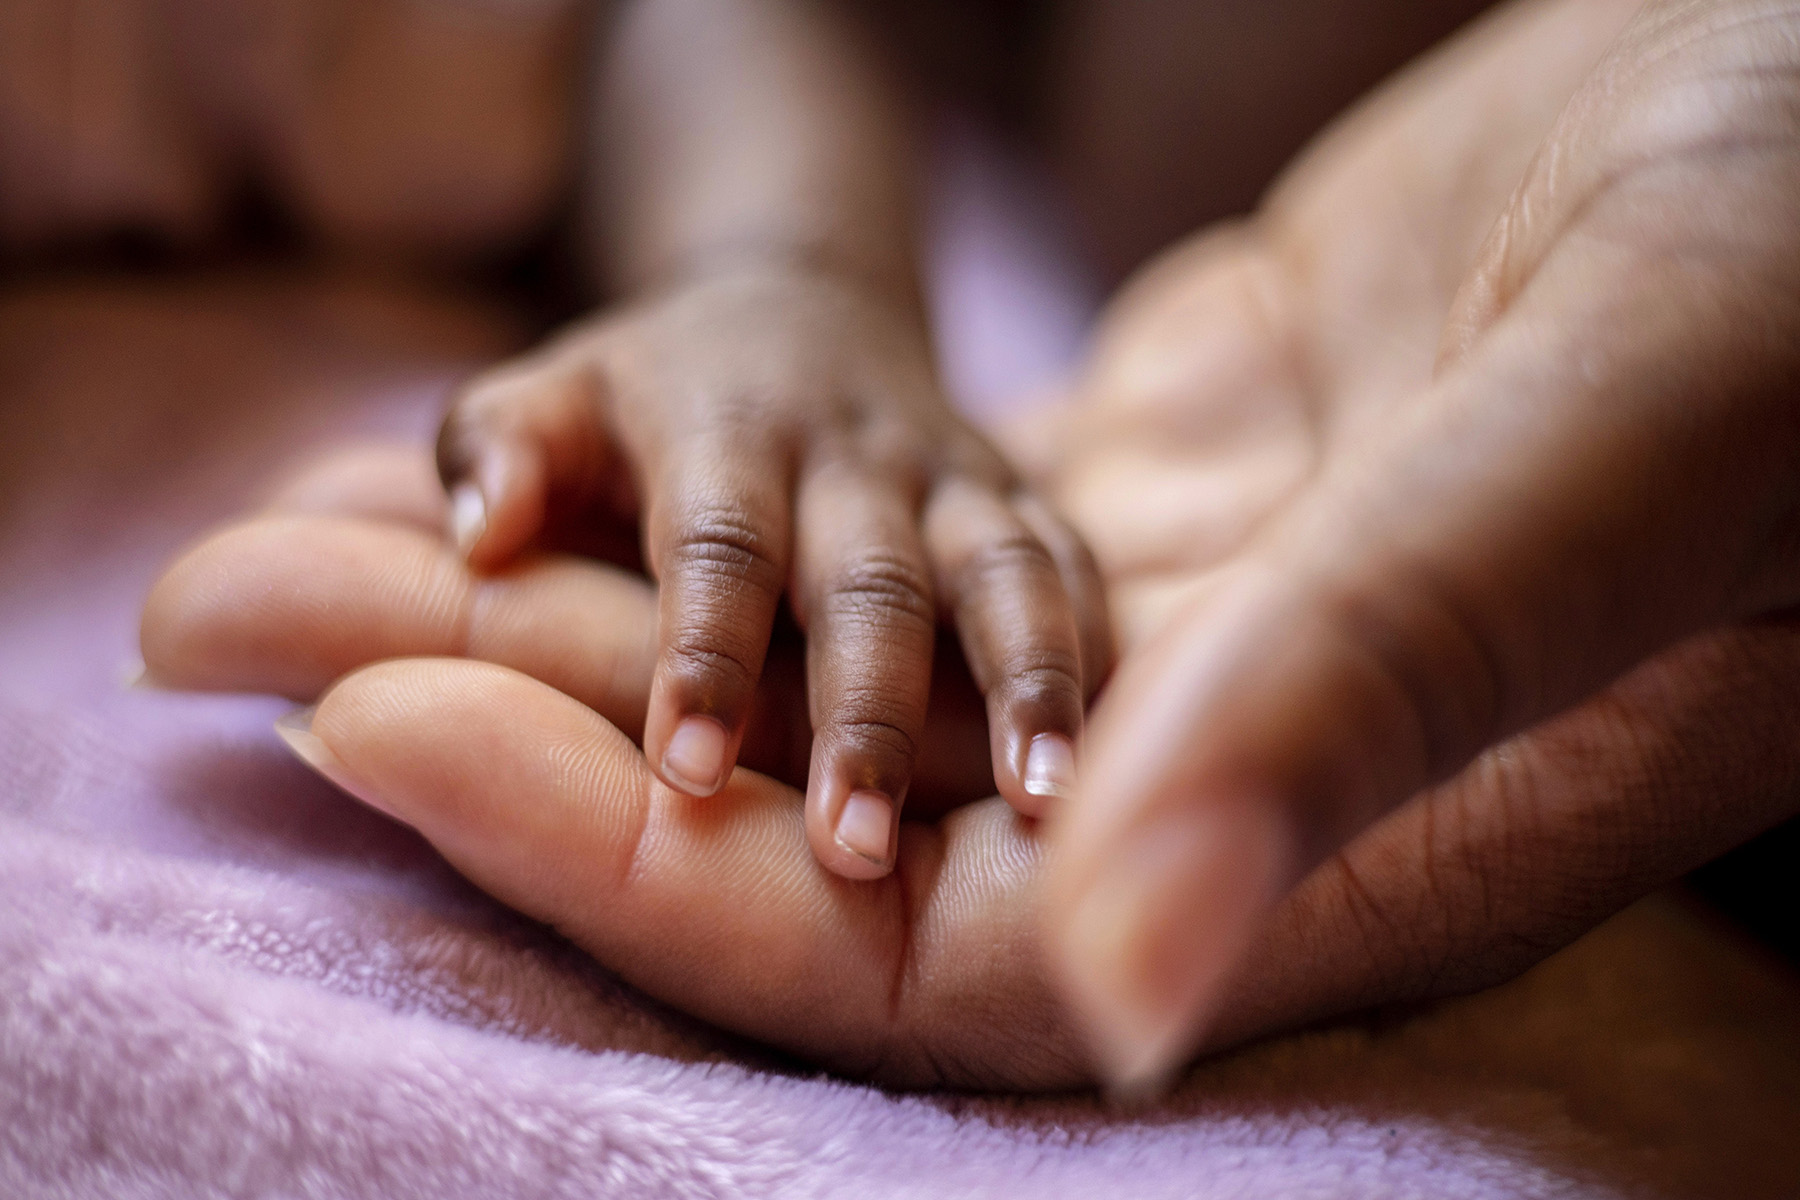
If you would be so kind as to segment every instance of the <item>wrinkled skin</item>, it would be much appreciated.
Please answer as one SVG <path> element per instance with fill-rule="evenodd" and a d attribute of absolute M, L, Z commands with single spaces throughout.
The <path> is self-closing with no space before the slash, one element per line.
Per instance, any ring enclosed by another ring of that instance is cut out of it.
<path fill-rule="evenodd" d="M 573 557 L 537 560 L 495 580 L 475 580 L 441 538 L 442 502 L 421 478 L 366 462 L 315 476 L 304 508 L 258 515 L 209 539 L 171 567 L 147 603 L 142 641 L 150 671 L 167 686 L 274 691 L 319 704 L 302 747 L 331 778 L 421 832 L 483 889 L 560 929 L 634 984 L 683 1009 L 844 1072 L 897 1084 L 1039 1089 L 1086 1083 L 1111 1064 L 1093 1057 L 1042 953 L 1044 854 L 1037 829 L 997 798 L 961 803 L 985 767 L 986 740 L 966 683 L 940 678 L 920 774 L 939 820 L 904 824 L 896 873 L 875 883 L 847 883 L 816 866 L 801 828 L 804 764 L 780 715 L 803 711 L 792 645 L 773 647 L 744 762 L 720 796 L 698 801 L 655 782 L 635 744 L 653 668 L 653 593 L 629 572 Z M 1634 6 L 1567 2 L 1506 11 L 1371 101 L 1301 162 L 1258 218 L 1173 251 L 1117 304 L 1079 398 L 1005 447 L 1033 465 L 1101 556 L 1127 673 L 1189 595 L 1336 460 L 1352 455 L 1428 381 L 1454 293 L 1558 112 Z M 1584 704 L 1496 749 L 1331 852 L 1245 937 L 1199 1044 L 1211 1048 L 1351 1009 L 1466 991 L 1511 975 L 1635 898 L 1779 819 L 1800 784 L 1800 749 L 1792 745 L 1800 639 L 1787 624 L 1768 622 L 1717 631 L 1668 651 Z"/>
<path fill-rule="evenodd" d="M 1448 94 L 1408 115 L 1378 102 L 1294 175 L 1247 234 L 1205 240 L 1145 285 L 1095 372 L 1096 401 L 1063 437 L 1083 450 L 1063 491 L 1086 535 L 1106 551 L 1114 601 L 1127 608 L 1126 661 L 1094 713 L 1082 794 L 1052 820 L 1047 926 L 1054 958 L 1114 1082 L 1150 1081 L 1178 1063 L 1206 1025 L 1269 909 L 1362 830 L 1520 730 L 1571 709 L 1643 663 L 1655 679 L 1672 647 L 1700 634 L 1731 643 L 1733 622 L 1780 620 L 1800 598 L 1793 464 L 1800 455 L 1800 207 L 1800 7 L 1763 0 L 1594 5 L 1551 17 L 1487 77 L 1473 64 Z M 1735 836 L 1793 812 L 1792 799 L 1762 794 L 1726 817 Z M 1622 870 L 1639 866 L 1626 848 L 1643 803 L 1621 789 L 1613 825 Z M 1502 805 L 1529 791 L 1504 753 L 1482 764 Z M 1121 510 L 1125 479 L 1168 492 L 1162 514 Z M 1598 56 L 1567 104 L 1541 80 Z M 1695 795 L 1690 819 L 1705 832 L 1714 796 Z M 1570 852 L 1542 851 L 1549 872 Z"/>

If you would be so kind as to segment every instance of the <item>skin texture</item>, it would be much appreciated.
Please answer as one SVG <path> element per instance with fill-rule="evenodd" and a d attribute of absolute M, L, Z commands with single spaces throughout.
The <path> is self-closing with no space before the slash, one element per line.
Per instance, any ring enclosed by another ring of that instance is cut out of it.
<path fill-rule="evenodd" d="M 821 862 L 837 873 L 866 880 L 892 870 L 895 830 L 921 752 L 939 622 L 955 627 L 990 714 L 993 783 L 1020 811 L 1037 815 L 1069 787 L 1086 704 L 1110 664 L 1102 590 L 1081 542 L 942 397 L 913 273 L 912 152 L 905 103 L 855 29 L 812 0 L 650 0 L 625 6 L 610 32 L 595 97 L 596 168 L 583 193 L 602 290 L 633 299 L 567 330 L 546 347 L 470 382 L 446 419 L 437 450 L 457 538 L 478 570 L 497 571 L 532 546 L 566 544 L 569 531 L 609 540 L 627 562 L 641 531 L 642 561 L 659 585 L 658 652 L 641 738 L 661 780 L 696 797 L 717 794 L 738 762 L 773 631 L 787 617 L 807 635 L 807 701 L 814 731 L 807 831 Z M 845 833 L 853 796 L 864 818 L 860 838 Z M 1030 770 L 1034 750 L 1062 771 Z"/>
<path fill-rule="evenodd" d="M 628 737 L 654 658 L 643 582 L 592 561 L 536 559 L 479 584 L 437 534 L 442 497 L 337 467 L 338 515 L 327 515 L 329 482 L 313 487 L 310 513 L 262 515 L 206 541 L 169 569 L 145 608 L 143 650 L 153 675 L 170 686 L 272 690 L 321 702 L 297 742 L 318 767 L 368 802 L 417 827 L 480 885 L 562 930 L 632 982 L 684 1009 L 844 1071 L 897 1084 L 1051 1088 L 1145 1071 L 1128 1038 L 1088 1044 L 1120 997 L 1095 987 L 1065 938 L 1073 885 L 1120 853 L 1101 789 L 1137 797 L 1143 764 L 1094 752 L 1081 798 L 1049 863 L 1037 832 L 996 798 L 955 806 L 937 821 L 903 824 L 897 871 L 874 884 L 848 884 L 817 869 L 805 844 L 797 762 L 771 755 L 763 775 L 739 768 L 720 797 L 700 803 L 660 784 Z M 1115 709 L 1174 655 L 1165 632 L 1239 579 L 1230 567 L 1310 489 L 1383 455 L 1433 381 L 1441 336 L 1461 282 L 1560 112 L 1633 13 L 1631 4 L 1567 3 L 1508 9 L 1362 107 L 1296 167 L 1257 219 L 1177 249 L 1117 304 L 1088 383 L 1062 414 L 1010 439 L 1100 550 L 1124 657 Z M 1369 1006 L 1467 991 L 1512 975 L 1627 903 L 1791 813 L 1800 767 L 1792 741 L 1800 636 L 1780 619 L 1726 625 L 1662 651 L 1581 703 L 1500 745 L 1337 843 L 1320 834 L 1314 866 L 1296 886 L 1256 865 L 1292 851 L 1255 842 L 1192 890 L 1222 918 L 1171 907 L 1128 950 L 1199 927 L 1209 938 L 1192 957 L 1235 951 L 1160 1050 L 1165 1058 Z M 558 654 L 565 612 L 605 612 L 579 665 Z M 1149 872 L 1211 853 L 1208 840 L 1176 837 L 1170 855 L 1119 856 Z M 1164 972 L 1122 970 L 1127 985 L 1182 994 L 1184 959 Z M 1381 708 L 1333 708 L 1340 733 Z M 1115 837 L 1106 854 L 1087 854 L 1076 833 Z M 1258 809 L 1232 810 L 1254 840 Z M 791 707 L 799 693 L 775 691 L 764 703 Z M 364 537 L 380 547 L 360 557 L 344 550 Z M 1414 476 L 1381 470 L 1403 495 Z"/>
<path fill-rule="evenodd" d="M 1169 333 L 1113 349 L 1095 389 L 1157 417 L 1213 426 L 1212 452 L 1237 475 L 1187 477 L 1214 487 L 1215 519 L 1171 537 L 1173 522 L 1106 533 L 1106 476 L 1165 456 L 1149 442 L 1096 456 L 1064 495 L 1106 560 L 1114 597 L 1132 626 L 1123 667 L 1095 714 L 1080 800 L 1056 814 L 1046 922 L 1055 962 L 1119 1084 L 1150 1082 L 1179 1063 L 1223 1001 L 1229 976 L 1275 903 L 1363 829 L 1516 732 L 1563 711 L 1685 639 L 1773 618 L 1796 601 L 1793 401 L 1800 378 L 1800 7 L 1769 3 L 1651 3 L 1633 16 L 1614 44 L 1589 36 L 1579 53 L 1600 57 L 1559 115 L 1497 73 L 1488 96 L 1438 106 L 1411 136 L 1439 146 L 1471 118 L 1488 118 L 1480 162 L 1421 174 L 1418 149 L 1392 145 L 1349 190 L 1304 167 L 1246 236 L 1190 249 L 1198 265 L 1185 283 L 1145 286 Z M 1158 394 L 1181 360 L 1237 372 L 1238 396 Z M 1129 585 L 1161 575 L 1163 612 L 1136 616 Z M 1419 319 L 1396 328 L 1370 327 L 1370 304 L 1413 306 Z M 1627 10 L 1601 4 L 1566 19 L 1600 35 Z M 1569 65 L 1575 41 L 1544 42 L 1530 62 Z M 1469 204 L 1474 186 L 1493 181 L 1512 189 L 1505 203 Z M 1359 233 L 1401 263 L 1360 262 Z M 1386 213 L 1365 206 L 1388 187 L 1408 194 Z M 1765 824 L 1794 810 L 1784 799 L 1754 810 Z M 1232 322 L 1261 324 L 1234 343 Z"/>

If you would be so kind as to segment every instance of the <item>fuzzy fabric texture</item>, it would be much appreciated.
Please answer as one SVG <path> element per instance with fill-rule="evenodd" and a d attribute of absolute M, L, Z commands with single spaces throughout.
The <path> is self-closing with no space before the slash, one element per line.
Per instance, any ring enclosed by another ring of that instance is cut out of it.
<path fill-rule="evenodd" d="M 634 993 L 581 953 L 470 889 L 414 836 L 343 796 L 289 759 L 268 727 L 283 706 L 264 698 L 179 696 L 121 689 L 143 588 L 182 541 L 248 502 L 284 466 L 348 436 L 424 437 L 449 377 L 512 344 L 503 320 L 475 306 L 339 281 L 236 277 L 197 283 L 39 286 L 0 298 L 0 1141 L 0 1198 L 853 1196 L 1430 1197 L 1794 1196 L 1800 1187 L 1800 985 L 1788 970 L 1676 898 L 1645 903 L 1512 985 L 1429 1010 L 1290 1036 L 1207 1063 L 1155 1110 L 1119 1114 L 1092 1097 L 899 1096 L 825 1077 L 683 1018 Z"/>

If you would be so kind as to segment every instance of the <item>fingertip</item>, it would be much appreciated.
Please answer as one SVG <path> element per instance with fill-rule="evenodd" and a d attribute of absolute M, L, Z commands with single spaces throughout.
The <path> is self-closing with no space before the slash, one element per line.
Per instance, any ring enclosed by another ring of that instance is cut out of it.
<path fill-rule="evenodd" d="M 722 445 L 713 429 L 664 451 L 649 478 L 644 547 L 658 585 L 658 656 L 645 731 L 645 751 L 659 778 L 672 788 L 701 798 L 725 788 L 735 767 L 756 697 L 788 574 L 791 516 L 785 470 L 754 456 L 744 444 Z"/>
<path fill-rule="evenodd" d="M 815 738 L 806 794 L 806 829 L 816 860 L 832 873 L 851 880 L 881 879 L 893 871 L 897 859 L 899 822 L 910 787 L 912 762 L 909 754 L 896 753 L 896 748 L 849 737 L 829 728 Z"/>
<path fill-rule="evenodd" d="M 833 844 L 844 853 L 835 857 L 827 865 L 837 873 L 851 879 L 868 880 L 884 877 L 893 870 L 897 807 L 892 799 L 873 789 L 855 789 L 845 798 L 833 827 Z"/>
<path fill-rule="evenodd" d="M 1079 685 L 1071 674 L 1060 670 L 1048 673 L 1038 672 L 1008 677 L 986 696 L 993 778 L 1000 795 L 1022 816 L 1044 819 L 1073 796 L 1077 781 L 1076 752 L 1084 722 Z"/>
<path fill-rule="evenodd" d="M 1072 886 L 1053 884 L 1048 912 L 1050 953 L 1064 992 L 1084 1028 L 1103 1079 L 1117 1094 L 1142 1094 L 1157 1092 L 1200 1044 L 1233 973 L 1287 883 L 1292 852 L 1274 808 L 1247 799 L 1188 804 L 1151 814 L 1103 851 L 1096 869 Z"/>
<path fill-rule="evenodd" d="M 1054 804 L 1068 800 L 1074 793 L 1076 782 L 1075 748 L 1073 740 L 1058 733 L 1043 733 L 1032 738 L 1027 749 L 1021 775 L 1021 788 L 1032 809 L 1024 815 L 1040 816 Z"/>
<path fill-rule="evenodd" d="M 657 759 L 659 778 L 670 786 L 689 795 L 702 798 L 713 796 L 723 788 L 732 771 L 731 735 L 723 723 L 710 716 L 690 714 L 677 721 Z"/>
<path fill-rule="evenodd" d="M 449 537 L 460 555 L 478 572 L 491 573 L 511 563 L 543 530 L 547 505 L 545 474 L 539 454 L 517 445 L 493 445 L 485 450 L 467 475 L 450 484 Z"/>
<path fill-rule="evenodd" d="M 671 789 L 700 799 L 714 796 L 727 787 L 738 762 L 758 679 L 733 677 L 721 683 L 715 674 L 696 676 L 691 666 L 692 656 L 673 652 L 665 645 L 652 678 L 644 727 L 643 752 L 653 774 Z"/>
<path fill-rule="evenodd" d="M 1084 720 L 1088 658 L 1071 587 L 1061 564 L 1072 536 L 1060 527 L 1049 529 L 1050 517 L 1024 495 L 1007 496 L 954 479 L 940 486 L 928 514 L 929 534 L 946 592 L 952 597 L 957 629 L 971 672 L 986 699 L 994 781 L 1006 801 L 1023 816 L 1041 817 L 1074 786 L 1074 746 Z"/>
<path fill-rule="evenodd" d="M 318 711 L 318 706 L 307 706 L 288 712 L 273 723 L 275 733 L 293 754 L 308 768 L 366 805 L 396 820 L 405 821 L 391 806 L 383 801 L 380 791 L 370 786 L 350 768 L 315 727 Z"/>
<path fill-rule="evenodd" d="M 828 871 L 848 880 L 867 881 L 882 879 L 894 871 L 897 859 L 899 819 L 910 787 L 912 761 L 888 748 L 846 745 L 828 733 L 816 739 L 806 795 L 806 828 L 815 859 Z"/>
<path fill-rule="evenodd" d="M 449 495 L 449 532 L 451 543 L 465 560 L 470 559 L 477 544 L 486 533 L 488 524 L 487 503 L 479 485 L 471 481 L 464 481 L 452 486 Z"/>
<path fill-rule="evenodd" d="M 804 827 L 814 860 L 831 874 L 853 881 L 874 881 L 885 877 L 895 870 L 899 841 L 899 819 L 905 792 L 846 770 L 842 757 L 835 757 L 821 739 L 815 739 L 812 762 L 804 799 Z"/>

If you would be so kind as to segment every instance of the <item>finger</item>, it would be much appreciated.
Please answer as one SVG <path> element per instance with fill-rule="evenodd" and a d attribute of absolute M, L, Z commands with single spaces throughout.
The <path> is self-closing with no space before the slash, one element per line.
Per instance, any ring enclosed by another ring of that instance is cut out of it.
<path fill-rule="evenodd" d="M 1691 640 L 1631 674 L 1596 699 L 1514 739 L 1380 822 L 1307 877 L 1279 908 L 1231 988 L 1228 1004 L 1207 1032 L 1208 1045 L 1219 1046 L 1375 1005 L 1420 1002 L 1474 991 L 1509 979 L 1633 903 L 1800 811 L 1800 745 L 1790 734 L 1800 713 L 1800 629 L 1789 621 L 1733 629 Z"/>
<path fill-rule="evenodd" d="M 630 466 L 606 427 L 600 376 L 589 357 L 551 349 L 527 359 L 510 363 L 472 381 L 459 392 L 438 434 L 437 455 L 439 474 L 449 499 L 449 538 L 478 570 L 493 570 L 515 557 L 542 531 L 555 510 L 579 510 L 606 499 L 630 509 Z"/>
<path fill-rule="evenodd" d="M 267 692 L 309 701 L 342 674 L 373 661 L 402 655 L 469 655 L 525 670 L 587 703 L 626 731 L 639 731 L 653 661 L 654 594 L 644 581 L 608 567 L 569 559 L 541 559 L 497 577 L 477 577 L 435 536 L 416 529 L 345 517 L 275 516 L 251 521 L 219 532 L 179 558 L 154 585 L 143 612 L 140 639 L 147 672 L 159 685 L 173 688 Z"/>
<path fill-rule="evenodd" d="M 899 813 L 910 784 L 927 710 L 936 633 L 935 604 L 913 503 L 898 486 L 871 481 L 850 468 L 830 467 L 814 472 L 801 486 L 797 502 L 796 589 L 807 636 L 808 702 L 814 731 L 813 758 L 807 793 L 807 832 L 821 863 L 848 878 L 876 879 L 893 869 Z"/>
<path fill-rule="evenodd" d="M 260 517 L 218 532 L 174 562 L 153 587 L 143 616 L 141 641 L 149 675 L 159 687 L 268 693 L 309 701 L 337 678 L 360 666 L 389 658 L 462 653 L 519 669 L 590 705 L 634 737 L 641 731 L 654 658 L 654 597 L 642 578 L 591 562 L 557 557 L 535 558 L 497 576 L 473 576 L 436 534 L 418 526 L 315 516 Z M 929 816 L 994 793 L 979 702 L 954 650 L 946 652 L 917 777 Z M 743 763 L 802 787 L 811 763 L 811 729 L 806 717 L 804 670 L 795 646 L 766 669 L 742 749 Z"/>
<path fill-rule="evenodd" d="M 986 698 L 994 776 L 1001 795 L 1022 814 L 1041 817 L 1052 802 L 1072 793 L 1084 705 L 1081 646 L 1076 621 L 1056 562 L 1016 512 L 991 488 L 953 477 L 936 486 L 925 508 L 924 526 L 943 604 L 952 613 L 975 681 Z"/>
<path fill-rule="evenodd" d="M 305 513 L 361 516 L 436 531 L 444 528 L 447 517 L 447 501 L 430 456 L 415 444 L 369 442 L 342 447 L 303 466 L 273 489 L 265 506 L 268 511 L 294 514 Z"/>
<path fill-rule="evenodd" d="M 1670 94 L 1707 94 L 1721 79 L 1719 38 L 1735 39 L 1722 64 L 1762 70 L 1795 48 L 1658 9 L 1577 98 L 1471 284 L 1480 318 L 1458 333 L 1442 377 L 1388 426 L 1353 447 L 1194 605 L 1121 672 L 1092 722 L 1088 767 L 1096 778 L 1057 835 L 1050 908 L 1056 956 L 1120 1079 L 1147 1080 L 1172 1067 L 1192 1041 L 1273 900 L 1361 828 L 1506 735 L 1563 709 L 1689 632 L 1794 599 L 1792 462 L 1800 455 L 1800 424 L 1791 419 L 1792 380 L 1800 375 L 1800 306 L 1769 264 L 1800 256 L 1800 229 L 1785 198 L 1792 174 L 1765 153 L 1735 154 L 1738 138 L 1791 127 L 1792 110 L 1760 104 L 1755 91 L 1671 125 L 1639 120 Z M 1675 129 L 1674 145 L 1645 139 L 1646 128 Z M 1669 154 L 1679 170 L 1633 170 Z M 1701 166 L 1724 153 L 1730 170 Z"/>
<path fill-rule="evenodd" d="M 784 451 L 772 435 L 747 431 L 729 438 L 693 437 L 669 451 L 654 469 L 646 546 L 660 587 L 658 662 L 650 697 L 645 739 L 646 754 L 664 783 L 695 796 L 709 796 L 724 786 L 737 760 L 787 576 L 791 526 L 791 478 Z"/>
<path fill-rule="evenodd" d="M 797 792 L 741 770 L 718 799 L 704 802 L 661 786 L 626 737 L 568 698 L 512 672 L 484 664 L 415 659 L 372 666 L 343 680 L 321 702 L 309 725 L 286 733 L 301 754 L 346 789 L 418 830 L 480 887 L 563 932 L 634 985 L 686 1012 L 844 1071 L 902 1085 L 1067 1086 L 1083 1077 L 1036 962 L 1028 884 L 1036 862 L 1034 840 L 998 801 L 965 810 L 940 828 L 907 826 L 906 878 L 854 885 L 820 870 L 806 847 Z"/>
<path fill-rule="evenodd" d="M 1028 529 L 1049 552 L 1055 564 L 1074 617 L 1079 641 L 1083 698 L 1090 701 L 1100 689 L 1115 662 L 1115 642 L 1104 582 L 1097 562 L 1086 542 L 1042 500 L 1028 492 L 1014 495 L 1012 508 Z"/>

